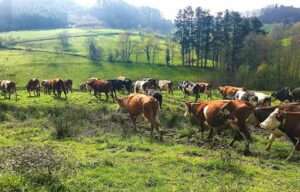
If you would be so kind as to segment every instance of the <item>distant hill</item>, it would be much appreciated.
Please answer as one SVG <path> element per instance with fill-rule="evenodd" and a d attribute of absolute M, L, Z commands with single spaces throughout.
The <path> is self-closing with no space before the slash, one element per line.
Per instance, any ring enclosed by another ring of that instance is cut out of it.
<path fill-rule="evenodd" d="M 173 25 L 171 21 L 164 19 L 159 10 L 154 8 L 146 7 L 138 7 L 131 5 L 126 2 L 122 0 L 98 0 L 98 4 L 91 10 L 92 14 L 102 21 L 108 27 L 112 28 L 131 29 L 135 29 L 139 28 L 146 29 L 151 31 L 166 32 L 170 32 L 173 27 Z"/>
<path fill-rule="evenodd" d="M 121 0 L 99 0 L 97 4 L 93 7 L 89 8 L 82 7 L 73 0 L 0 0 L 0 31 L 24 30 L 41 29 L 47 29 L 73 27 L 89 27 L 89 28 L 105 26 L 106 27 L 121 29 L 141 29 L 149 31 L 162 32 L 166 33 L 170 31 L 173 26 L 172 22 L 163 18 L 159 10 L 147 7 L 136 7 Z"/>
<path fill-rule="evenodd" d="M 300 21 L 300 8 L 298 8 L 291 6 L 276 5 L 272 5 L 262 9 L 259 12 L 260 17 L 259 15 L 260 20 L 266 24 L 282 23 L 287 24 L 295 23 Z"/>

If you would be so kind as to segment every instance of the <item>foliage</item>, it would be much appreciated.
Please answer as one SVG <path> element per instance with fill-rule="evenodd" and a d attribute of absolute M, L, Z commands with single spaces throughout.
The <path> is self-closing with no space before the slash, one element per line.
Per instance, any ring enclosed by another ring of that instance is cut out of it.
<path fill-rule="evenodd" d="M 95 63 L 99 63 L 102 59 L 103 55 L 103 51 L 101 47 L 97 46 L 97 44 L 94 38 L 90 38 L 88 41 L 88 47 L 89 59 Z"/>
<path fill-rule="evenodd" d="M 269 6 L 260 10 L 260 15 L 259 17 L 263 22 L 268 24 L 273 23 L 277 23 L 292 24 L 300 21 L 300 8 L 295 7 L 291 6 L 277 5 L 271 5 L 273 6 Z"/>
<path fill-rule="evenodd" d="M 244 46 L 243 42 L 250 33 L 259 34 L 263 34 L 262 28 L 262 24 L 256 17 L 250 18 L 243 17 L 237 12 L 231 12 L 227 10 L 223 13 L 219 13 L 216 17 L 212 16 L 209 11 L 206 11 L 199 7 L 194 11 L 191 6 L 179 11 L 175 21 L 176 27 L 175 38 L 181 46 L 181 52 L 182 64 L 185 65 L 191 66 L 195 65 L 195 60 L 197 65 L 203 68 L 209 68 L 209 59 L 212 63 L 211 67 L 216 68 L 221 66 L 224 69 L 229 72 L 235 72 L 243 61 L 240 55 Z M 194 53 L 196 53 L 196 59 L 194 59 Z"/>
<path fill-rule="evenodd" d="M 166 33 L 170 32 L 173 26 L 171 21 L 164 19 L 161 14 L 159 10 L 148 7 L 137 7 L 129 4 L 122 0 L 116 0 L 112 1 L 108 0 L 102 0 L 98 2 L 98 6 L 92 9 L 92 14 L 94 15 L 99 19 L 105 23 L 106 27 L 122 29 L 140 29 L 158 32 Z"/>

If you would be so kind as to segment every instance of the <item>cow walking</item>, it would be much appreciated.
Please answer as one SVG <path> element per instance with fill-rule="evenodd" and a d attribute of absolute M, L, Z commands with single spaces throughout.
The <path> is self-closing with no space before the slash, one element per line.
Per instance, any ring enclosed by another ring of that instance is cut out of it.
<path fill-rule="evenodd" d="M 132 94 L 127 97 L 121 99 L 117 99 L 118 105 L 119 103 L 120 108 L 125 109 L 128 111 L 130 118 L 133 123 L 135 131 L 137 131 L 136 122 L 138 116 L 142 115 L 148 120 L 151 125 L 151 138 L 153 138 L 153 133 L 155 129 L 160 135 L 160 139 L 162 140 L 163 138 L 162 133 L 159 128 L 160 126 L 159 114 L 160 110 L 159 103 L 154 97 L 141 94 Z"/>

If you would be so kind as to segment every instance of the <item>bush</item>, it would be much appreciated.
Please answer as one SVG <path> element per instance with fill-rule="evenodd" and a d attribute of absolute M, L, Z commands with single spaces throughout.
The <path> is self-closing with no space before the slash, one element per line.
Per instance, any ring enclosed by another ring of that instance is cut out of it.
<path fill-rule="evenodd" d="M 88 47 L 89 55 L 89 59 L 96 63 L 99 63 L 102 59 L 103 55 L 103 51 L 101 47 L 98 47 L 94 38 L 92 38 L 88 40 Z"/>
<path fill-rule="evenodd" d="M 62 155 L 56 153 L 52 147 L 48 146 L 40 146 L 26 145 L 24 146 L 0 148 L 0 169 L 7 171 L 8 172 L 20 174 L 24 179 L 28 180 L 35 185 L 47 185 L 58 188 L 62 188 L 62 184 L 61 184 L 58 176 L 62 175 L 66 176 L 67 175 L 74 170 L 73 165 L 66 161 L 66 158 Z M 18 187 L 21 180 L 17 180 L 17 183 L 13 183 L 9 180 L 4 184 L 0 183 L 2 185 L 11 185 L 11 187 Z"/>
<path fill-rule="evenodd" d="M 86 112 L 81 110 L 81 111 L 68 106 L 67 106 L 63 109 L 57 109 L 53 111 L 55 111 L 52 115 L 50 119 L 54 128 L 54 133 L 55 138 L 59 139 L 63 139 L 69 137 L 73 137 L 78 136 L 80 132 L 80 128 L 84 126 L 85 125 L 82 124 L 86 122 L 81 120 L 86 118 Z"/>
<path fill-rule="evenodd" d="M 68 50 L 70 46 L 69 40 L 69 36 L 68 32 L 63 32 L 59 34 L 58 37 L 59 38 L 62 49 L 64 51 Z"/>

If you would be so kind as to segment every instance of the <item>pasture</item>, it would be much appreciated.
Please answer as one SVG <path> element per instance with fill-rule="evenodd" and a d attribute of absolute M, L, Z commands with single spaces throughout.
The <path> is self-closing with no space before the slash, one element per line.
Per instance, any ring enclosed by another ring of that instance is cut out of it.
<path fill-rule="evenodd" d="M 113 34 L 120 31 L 100 30 L 72 30 L 68 33 L 80 36 L 72 38 L 72 50 L 77 56 L 66 53 L 56 52 L 58 44 L 55 40 L 42 40 L 50 37 L 54 37 L 63 30 L 46 31 L 17 32 L 0 35 L 2 37 L 16 39 L 21 42 L 12 46 L 10 50 L 4 49 L 0 50 L 1 78 L 15 78 L 18 86 L 18 101 L 0 99 L 0 191 L 69 191 L 73 192 L 104 191 L 212 191 L 220 192 L 245 191 L 300 191 L 300 154 L 296 153 L 290 161 L 284 161 L 291 149 L 291 144 L 286 138 L 276 140 L 270 152 L 265 151 L 268 133 L 262 130 L 251 130 L 254 140 L 251 146 L 252 156 L 243 156 L 243 143 L 237 142 L 233 148 L 228 145 L 231 139 L 231 130 L 226 131 L 224 135 L 217 136 L 213 143 L 208 143 L 205 139 L 201 139 L 197 124 L 184 116 L 184 101 L 193 101 L 193 97 L 183 98 L 183 94 L 176 89 L 174 96 L 164 93 L 164 102 L 160 117 L 165 134 L 163 143 L 155 139 L 151 141 L 148 126 L 141 117 L 138 121 L 139 133 L 133 133 L 131 123 L 126 113 L 117 112 L 117 105 L 111 101 L 98 100 L 88 93 L 76 91 L 68 96 L 67 100 L 59 99 L 43 94 L 40 98 L 28 96 L 27 92 L 23 90 L 26 83 L 30 78 L 48 79 L 57 77 L 74 79 L 76 89 L 82 81 L 92 76 L 108 79 L 123 75 L 133 79 L 148 77 L 177 81 L 184 80 L 213 80 L 215 76 L 214 72 L 185 68 L 179 66 L 168 67 L 160 65 L 109 63 L 104 61 L 99 65 L 93 64 L 85 57 L 86 51 L 82 44 L 86 40 L 80 35 L 90 33 L 101 33 L 103 45 L 112 46 L 116 38 Z M 213 99 L 221 99 L 219 92 L 213 91 Z M 201 95 L 201 100 L 205 100 L 207 96 Z M 129 130 L 128 134 L 124 135 L 124 129 Z M 105 33 L 110 35 L 102 37 Z M 21 48 L 17 50 L 12 48 Z"/>

